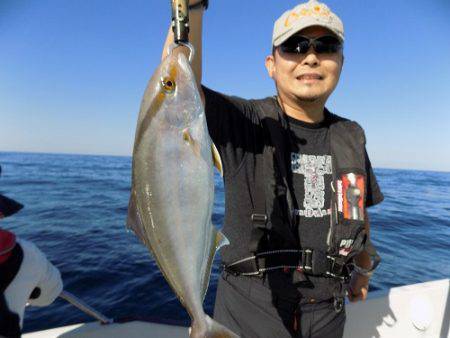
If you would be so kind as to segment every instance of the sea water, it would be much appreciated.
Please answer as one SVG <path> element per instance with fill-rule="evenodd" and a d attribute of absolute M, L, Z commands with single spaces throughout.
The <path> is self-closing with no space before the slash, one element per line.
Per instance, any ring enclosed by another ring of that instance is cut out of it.
<path fill-rule="evenodd" d="M 20 237 L 34 242 L 61 271 L 65 289 L 74 294 L 105 315 L 121 320 L 129 320 L 137 318 L 176 324 L 189 324 L 189 317 L 165 281 L 145 246 L 141 244 L 132 232 L 125 231 L 125 222 L 130 191 L 131 158 L 125 157 L 15 153 L 0 153 L 0 161 L 3 171 L 0 181 L 0 192 L 23 203 L 26 207 L 15 216 L 0 221 L 0 226 L 13 231 Z M 375 173 L 385 197 L 384 203 L 369 209 L 371 225 L 371 236 L 382 258 L 382 262 L 373 277 L 371 283 L 371 290 L 387 290 L 392 287 L 450 277 L 450 173 L 375 168 Z M 28 308 L 26 312 L 24 331 L 32 331 L 94 320 L 59 298 L 50 306 L 43 308 Z M 216 174 L 216 195 L 213 218 L 213 224 L 221 226 L 224 212 L 224 193 L 221 178 Z M 219 271 L 219 260 L 216 259 L 205 303 L 206 312 L 212 313 Z"/>

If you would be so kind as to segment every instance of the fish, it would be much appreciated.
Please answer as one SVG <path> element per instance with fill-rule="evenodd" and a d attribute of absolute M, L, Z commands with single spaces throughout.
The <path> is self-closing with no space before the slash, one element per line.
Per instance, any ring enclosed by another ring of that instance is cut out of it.
<path fill-rule="evenodd" d="M 137 124 L 132 161 L 132 178 L 131 193 L 128 208 L 127 227 L 133 230 L 150 251 L 163 275 L 192 319 L 190 337 L 239 337 L 231 331 L 208 316 L 203 309 L 203 302 L 209 282 L 213 260 L 217 250 L 230 242 L 211 222 L 214 199 L 214 163 L 222 172 L 222 164 L 217 149 L 212 142 L 207 127 L 204 108 L 194 75 L 189 62 L 184 54 L 172 51 L 161 63 L 148 83 L 141 105 Z"/>

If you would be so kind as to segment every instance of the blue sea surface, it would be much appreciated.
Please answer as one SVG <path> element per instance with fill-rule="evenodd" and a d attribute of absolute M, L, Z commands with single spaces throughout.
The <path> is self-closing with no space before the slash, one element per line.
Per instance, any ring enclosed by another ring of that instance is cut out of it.
<path fill-rule="evenodd" d="M 115 318 L 143 318 L 158 321 L 186 324 L 190 322 L 188 315 L 162 276 L 148 251 L 131 232 L 126 231 L 125 224 L 130 187 L 131 158 L 125 157 L 16 153 L 0 153 L 0 162 L 3 172 L 0 182 L 0 192 L 23 203 L 25 207 L 19 214 L 1 221 L 0 226 L 13 231 L 20 237 L 34 242 L 61 271 L 65 288 L 107 316 Z M 371 237 L 383 259 L 371 282 L 371 290 L 387 290 L 392 287 L 446 278 L 450 278 L 450 173 L 406 170 L 374 169 L 386 201 L 369 209 L 371 224 Z M 27 308 L 24 328 L 25 332 L 94 320 L 59 298 L 49 308 Z M 216 175 L 216 197 L 212 223 L 221 226 L 224 212 L 224 193 L 221 178 Z M 220 262 L 216 259 L 209 288 L 205 302 L 205 310 L 212 314 Z"/>

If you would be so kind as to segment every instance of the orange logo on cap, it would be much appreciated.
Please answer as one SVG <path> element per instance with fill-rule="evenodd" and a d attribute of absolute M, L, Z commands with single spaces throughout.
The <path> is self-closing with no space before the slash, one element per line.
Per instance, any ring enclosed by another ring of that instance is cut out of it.
<path fill-rule="evenodd" d="M 294 11 L 291 12 L 286 19 L 284 25 L 287 28 L 291 26 L 293 22 L 297 20 L 302 17 L 307 17 L 311 16 L 316 17 L 320 16 L 325 17 L 329 17 L 331 13 L 329 9 L 321 5 L 319 6 L 315 6 L 312 8 L 306 8 L 304 7 L 298 10 L 298 12 Z"/>
<path fill-rule="evenodd" d="M 285 23 L 285 27 L 290 27 L 292 23 L 292 21 L 293 21 L 297 20 L 300 16 L 300 15 L 294 12 L 291 12 L 287 18 L 286 17 Z M 291 22 L 290 19 L 293 18 L 293 19 Z"/>

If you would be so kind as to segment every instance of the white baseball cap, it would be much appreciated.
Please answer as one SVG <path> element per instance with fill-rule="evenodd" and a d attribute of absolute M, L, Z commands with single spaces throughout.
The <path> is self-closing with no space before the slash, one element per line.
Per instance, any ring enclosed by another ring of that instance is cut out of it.
<path fill-rule="evenodd" d="M 277 19 L 274 25 L 272 43 L 274 47 L 277 47 L 299 31 L 312 26 L 320 26 L 328 29 L 334 33 L 343 43 L 344 39 L 344 27 L 340 18 L 330 10 L 328 6 L 316 0 L 309 0 L 308 2 L 299 4 L 292 9 L 285 12 L 281 17 Z"/>

